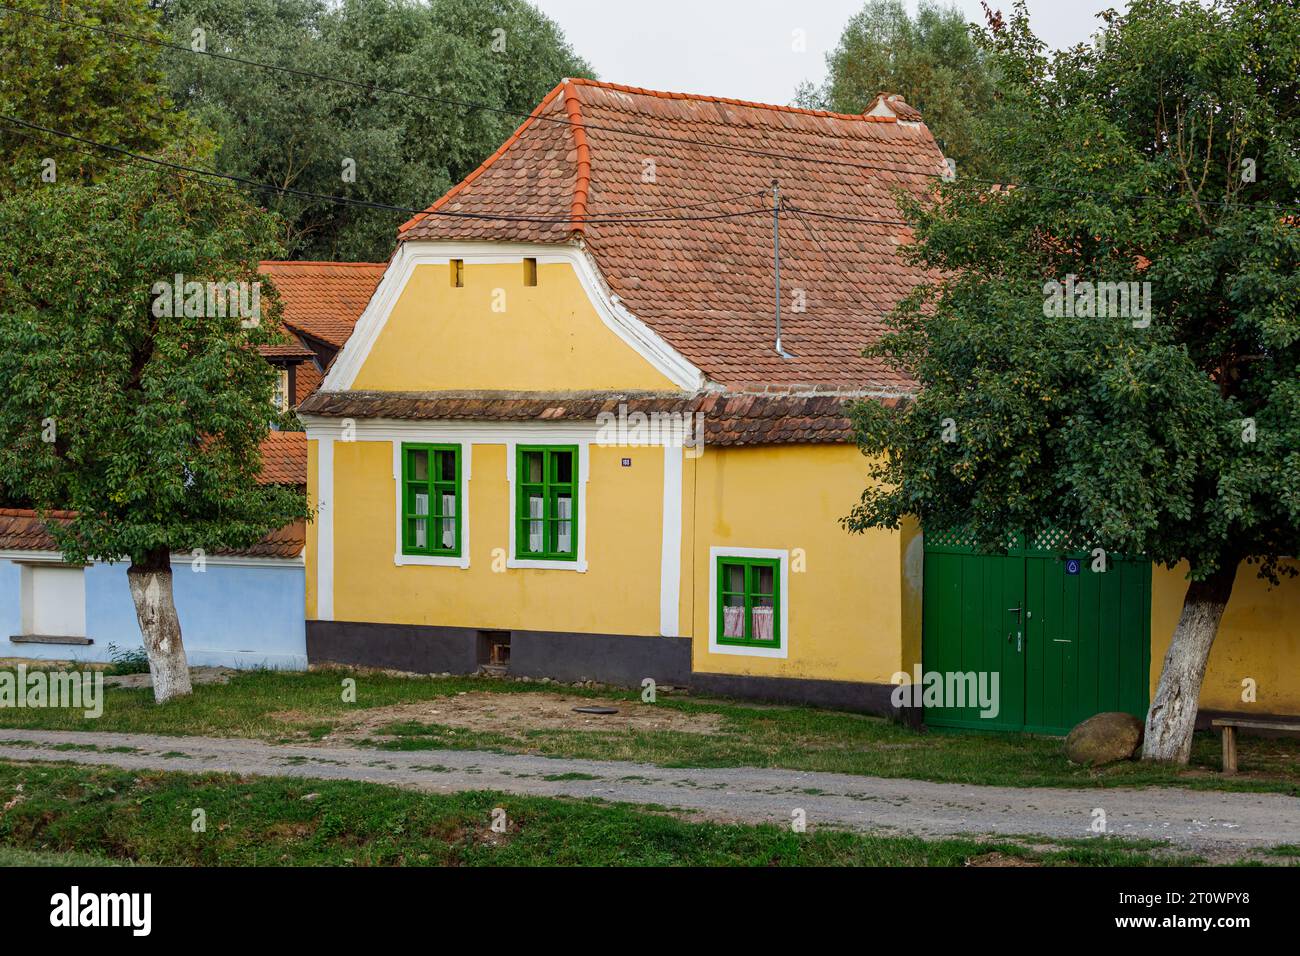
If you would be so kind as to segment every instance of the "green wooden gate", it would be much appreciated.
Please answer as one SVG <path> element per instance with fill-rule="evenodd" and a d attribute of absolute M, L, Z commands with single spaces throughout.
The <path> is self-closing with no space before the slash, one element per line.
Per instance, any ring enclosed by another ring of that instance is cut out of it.
<path fill-rule="evenodd" d="M 1093 570 L 1095 557 L 1086 550 L 1073 550 L 1060 534 L 1046 534 L 1027 543 L 1018 535 L 1004 554 L 981 554 L 959 533 L 926 533 L 923 602 L 923 669 L 928 674 L 954 675 L 999 673 L 997 716 L 981 716 L 981 706 L 968 696 L 963 707 L 948 694 L 937 707 L 926 701 L 925 722 L 940 726 L 1061 734 L 1095 713 L 1119 710 L 1144 718 L 1148 704 L 1151 563 L 1146 559 L 1107 557 L 1104 571 Z"/>

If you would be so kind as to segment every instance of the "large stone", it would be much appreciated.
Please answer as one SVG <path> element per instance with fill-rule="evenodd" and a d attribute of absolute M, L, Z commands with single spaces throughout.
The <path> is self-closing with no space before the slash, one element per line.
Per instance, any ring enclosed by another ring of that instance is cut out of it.
<path fill-rule="evenodd" d="M 1065 743 L 1065 754 L 1071 762 L 1088 766 L 1096 766 L 1132 758 L 1142 739 L 1143 723 L 1131 714 L 1120 712 L 1106 712 L 1091 717 L 1074 727 L 1067 737 Z"/>

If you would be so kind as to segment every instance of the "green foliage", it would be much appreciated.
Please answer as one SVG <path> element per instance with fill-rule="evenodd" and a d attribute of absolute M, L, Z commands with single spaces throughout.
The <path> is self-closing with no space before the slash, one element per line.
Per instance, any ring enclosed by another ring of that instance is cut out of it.
<path fill-rule="evenodd" d="M 184 117 L 171 106 L 157 58 L 157 47 L 143 42 L 78 30 L 43 19 L 0 9 L 0 114 L 134 151 L 150 153 L 193 133 Z M 5 175 L 0 176 L 0 194 L 19 188 L 34 188 L 42 184 L 43 160 L 53 158 L 58 181 L 70 182 L 96 177 L 115 167 L 116 159 L 104 153 L 46 135 L 20 131 L 8 123 L 0 122 L 0 156 L 4 156 Z M 126 32 L 162 38 L 157 15 L 144 0 L 83 0 L 65 7 L 42 0 L 5 0 L 4 5 L 48 16 L 76 18 L 89 23 L 107 24 Z"/>
<path fill-rule="evenodd" d="M 1135 0 L 1126 16 L 1108 15 L 1104 43 L 1044 57 L 1021 6 L 984 37 L 996 71 L 1009 80 L 988 126 L 998 165 L 1018 187 L 999 191 L 960 181 L 940 187 L 941 202 L 908 204 L 918 240 L 912 252 L 934 277 L 897 308 L 890 333 L 869 350 L 911 373 L 919 388 L 916 398 L 894 409 L 861 402 L 854 411 L 862 448 L 873 460 L 872 483 L 847 521 L 849 528 L 894 527 L 908 514 L 933 527 L 968 524 L 990 548 L 1009 530 L 1059 526 L 1112 551 L 1147 554 L 1165 565 L 1187 560 L 1196 579 L 1247 558 L 1260 560 L 1262 574 L 1275 581 L 1281 556 L 1300 553 L 1300 156 L 1300 96 L 1297 87 L 1300 9 L 1258 0 L 1232 0 L 1214 5 Z M 1150 282 L 1152 315 L 1148 328 L 1132 317 L 1047 316 L 1045 284 L 1070 275 L 1088 282 Z M 957 441 L 943 441 L 943 420 L 952 419 Z M 1256 181 L 1242 181 L 1247 159 L 1255 159 Z"/>
<path fill-rule="evenodd" d="M 994 99 L 994 81 L 986 52 L 973 40 L 972 29 L 958 9 L 922 0 L 914 19 L 900 0 L 872 0 L 846 24 L 837 47 L 827 57 L 828 77 L 820 88 L 803 87 L 797 96 L 801 105 L 844 113 L 862 113 L 881 91 L 901 94 L 908 103 L 916 107 L 948 157 L 955 159 L 961 175 L 983 176 L 988 173 L 988 161 L 978 141 L 978 121 Z"/>
<path fill-rule="evenodd" d="M 158 316 L 153 287 L 182 273 L 186 282 L 256 282 L 258 259 L 276 254 L 274 217 L 247 204 L 234 190 L 155 169 L 126 166 L 95 184 L 60 184 L 19 192 L 0 202 L 0 379 L 0 485 L 18 490 L 40 510 L 71 509 L 78 514 L 68 527 L 50 526 L 68 560 L 134 560 L 181 550 L 244 547 L 307 511 L 301 492 L 256 484 L 261 467 L 259 444 L 268 431 L 275 374 L 257 347 L 278 340 L 278 304 L 268 286 L 259 323 L 247 326 L 239 314 L 216 317 Z"/>
<path fill-rule="evenodd" d="M 221 171 L 300 190 L 414 208 L 425 208 L 489 156 L 522 120 L 522 116 L 459 106 L 468 100 L 528 113 L 562 77 L 591 75 L 588 66 L 573 54 L 557 27 L 523 0 L 345 0 L 337 5 L 318 0 L 166 0 L 163 19 L 177 42 L 189 46 L 194 28 L 205 29 L 208 49 L 253 61 L 319 73 L 435 98 L 390 95 L 181 52 L 165 54 L 168 79 L 177 100 L 220 136 L 221 145 L 214 164 Z M 390 255 L 397 228 L 408 215 L 279 195 L 267 200 L 286 220 L 285 244 L 295 258 L 383 261 Z M 355 161 L 355 182 L 343 181 L 343 163 Z M 505 42 L 502 52 L 492 50 L 494 40 Z"/>

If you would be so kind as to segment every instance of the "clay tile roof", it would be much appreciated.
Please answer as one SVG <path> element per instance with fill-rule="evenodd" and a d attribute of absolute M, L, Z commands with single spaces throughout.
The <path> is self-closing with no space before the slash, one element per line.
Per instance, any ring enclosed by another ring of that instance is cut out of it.
<path fill-rule="evenodd" d="M 56 550 L 56 542 L 34 510 L 0 508 L 0 549 L 9 550 L 48 551 Z M 248 548 L 240 549 L 220 549 L 215 553 L 240 556 L 294 558 L 302 553 L 306 541 L 305 522 L 300 520 L 273 531 Z M 63 511 L 49 512 L 50 521 L 69 520 L 75 513 Z"/>
<path fill-rule="evenodd" d="M 525 392 L 485 391 L 393 392 L 353 391 L 314 393 L 303 405 L 302 412 L 332 418 L 378 418 L 403 420 L 546 421 L 598 421 L 601 414 L 619 415 L 621 406 L 629 413 L 688 415 L 692 429 L 699 421 L 705 445 L 722 446 L 793 443 L 844 443 L 855 439 L 844 405 L 851 398 L 839 395 L 676 393 L 650 392 Z M 898 399 L 880 399 L 890 405 Z"/>
<path fill-rule="evenodd" d="M 293 399 L 294 405 L 299 405 L 318 388 L 323 380 L 323 375 L 313 362 L 304 362 L 297 367 L 295 375 L 295 394 Z"/>
<path fill-rule="evenodd" d="M 261 355 L 269 360 L 274 359 L 283 359 L 298 362 L 304 362 L 315 358 L 315 353 L 298 339 L 291 335 L 286 335 L 289 340 L 281 344 L 260 345 L 258 350 Z"/>
<path fill-rule="evenodd" d="M 263 469 L 259 479 L 260 484 L 281 484 L 306 485 L 307 451 L 306 435 L 302 432 L 285 432 L 271 431 L 261 443 Z"/>
<path fill-rule="evenodd" d="M 272 280 L 283 304 L 282 322 L 292 330 L 309 336 L 336 348 L 342 347 L 368 303 L 386 268 L 386 263 L 263 261 L 260 265 L 260 272 Z"/>
<path fill-rule="evenodd" d="M 53 538 L 36 516 L 35 512 L 28 509 L 0 508 L 0 550 L 52 550 L 54 546 Z M 50 513 L 53 520 L 71 517 L 71 512 L 56 511 Z"/>
<path fill-rule="evenodd" d="M 237 550 L 221 550 L 216 553 L 255 557 L 294 558 L 302 554 L 306 543 L 306 521 L 298 520 L 268 534 L 250 547 Z"/>
<path fill-rule="evenodd" d="M 581 238 L 611 289 L 631 313 L 651 327 L 716 383 L 735 390 L 768 388 L 909 391 L 913 383 L 877 360 L 863 359 L 860 351 L 881 332 L 883 318 L 924 274 L 899 254 L 911 235 L 898 213 L 892 190 L 927 193 L 944 165 L 941 151 L 914 109 L 895 96 L 881 115 L 844 115 L 711 97 L 659 92 L 572 78 L 557 86 L 494 155 L 427 210 L 402 226 L 400 240 L 483 240 L 561 243 Z M 783 359 L 774 348 L 771 182 L 780 180 L 784 349 L 795 357 Z M 454 213 L 527 216 L 551 221 L 525 222 L 452 217 Z M 794 208 L 873 221 L 853 222 L 797 214 Z M 659 209 L 641 218 L 668 220 L 627 222 L 630 213 Z M 746 213 L 730 218 L 700 218 L 723 213 Z M 804 309 L 792 308 L 798 294 Z"/>
<path fill-rule="evenodd" d="M 262 442 L 263 470 L 259 478 L 259 483 L 306 485 L 307 452 L 306 437 L 303 432 L 270 432 Z M 55 541 L 34 510 L 28 509 L 0 508 L 0 550 L 52 551 L 56 549 Z M 301 554 L 305 544 L 305 522 L 298 521 L 270 533 L 250 547 L 241 549 L 221 549 L 217 553 L 243 556 L 293 558 Z M 54 511 L 49 513 L 50 520 L 66 520 L 74 517 L 74 512 Z"/>

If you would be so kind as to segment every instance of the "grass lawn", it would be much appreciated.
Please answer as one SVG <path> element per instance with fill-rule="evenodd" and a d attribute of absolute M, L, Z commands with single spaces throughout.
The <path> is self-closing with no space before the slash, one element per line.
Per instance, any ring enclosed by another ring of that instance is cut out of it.
<path fill-rule="evenodd" d="M 113 859 L 101 855 L 70 851 L 66 852 L 52 851 L 36 851 L 0 846 L 0 867 L 108 867 L 133 865 L 130 861 Z"/>
<path fill-rule="evenodd" d="M 434 795 L 364 783 L 206 774 L 135 772 L 106 768 L 0 762 L 0 807 L 21 798 L 0 813 L 0 864 L 23 865 L 138 863 L 162 865 L 344 865 L 488 866 L 492 865 L 903 866 L 1024 865 L 1141 866 L 1203 862 L 1168 850 L 1158 841 L 1123 841 L 1108 837 L 1084 840 L 948 839 L 872 836 L 822 828 L 799 835 L 783 827 L 692 822 L 661 812 L 599 802 L 520 797 L 487 792 Z M 506 832 L 494 833 L 489 825 L 495 808 L 506 810 Z M 192 830 L 195 808 L 206 812 L 206 830 Z"/>
<path fill-rule="evenodd" d="M 240 674 L 227 685 L 197 686 L 192 697 L 156 706 L 150 690 L 107 689 L 103 717 L 88 721 L 79 710 L 0 708 L 0 727 L 15 727 L 252 737 L 289 742 L 307 742 L 342 732 L 379 708 L 469 694 L 501 695 L 554 693 L 610 700 L 625 709 L 666 708 L 684 715 L 706 715 L 718 725 L 709 733 L 646 729 L 621 730 L 540 729 L 521 723 L 507 731 L 485 731 L 421 720 L 395 720 L 376 726 L 363 742 L 383 749 L 487 749 L 589 759 L 628 760 L 678 767 L 773 767 L 993 785 L 1086 787 L 1164 785 L 1209 789 L 1271 791 L 1300 795 L 1300 740 L 1245 738 L 1240 745 L 1240 775 L 1226 778 L 1219 774 L 1219 741 L 1213 734 L 1198 734 L 1188 769 L 1128 762 L 1094 770 L 1072 766 L 1064 758 L 1060 739 L 1007 734 L 916 731 L 876 717 L 799 707 L 774 707 L 660 694 L 655 705 L 641 704 L 637 691 L 599 690 L 476 678 L 408 678 L 339 671 L 300 673 L 257 671 Z M 341 689 L 344 678 L 356 679 L 356 703 L 344 703 Z"/>

